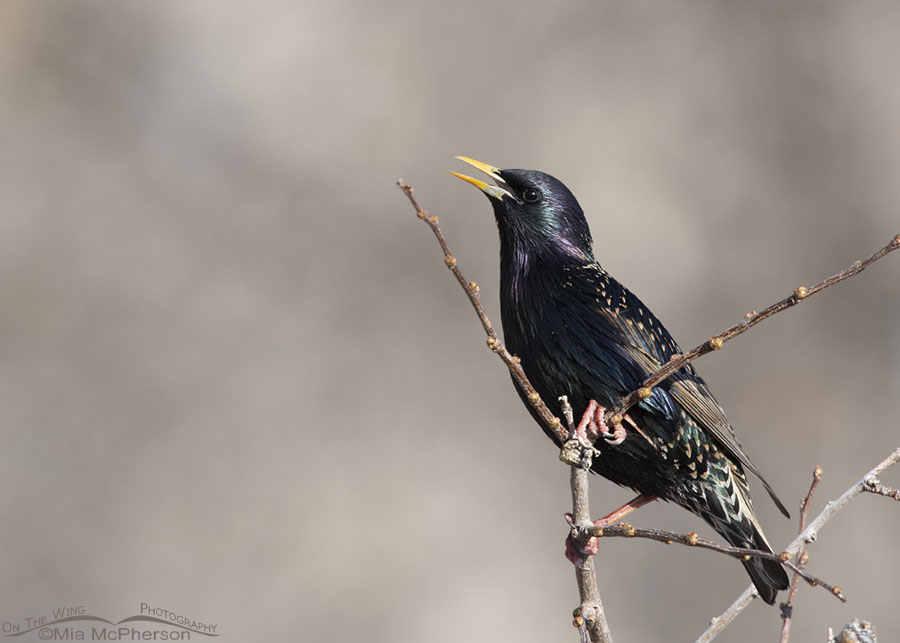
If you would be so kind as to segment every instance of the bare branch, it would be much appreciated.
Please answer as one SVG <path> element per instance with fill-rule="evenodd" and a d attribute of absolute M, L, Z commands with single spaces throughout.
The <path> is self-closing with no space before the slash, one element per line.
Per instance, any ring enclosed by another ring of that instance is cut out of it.
<path fill-rule="evenodd" d="M 838 513 L 842 510 L 855 498 L 867 490 L 867 480 L 873 477 L 877 477 L 900 460 L 900 446 L 898 448 L 837 499 L 828 503 L 825 508 L 798 537 L 797 536 L 785 550 L 793 556 L 797 553 L 804 543 L 810 543 L 816 540 L 819 530 Z"/>
<path fill-rule="evenodd" d="M 714 639 L 755 599 L 759 595 L 752 585 L 740 595 L 724 613 L 717 617 L 712 618 L 706 631 L 697 639 L 696 643 L 708 643 Z"/>
<path fill-rule="evenodd" d="M 874 494 L 880 495 L 892 498 L 895 500 L 900 501 L 900 490 L 882 485 L 878 479 L 873 476 L 865 481 L 866 486 L 865 490 Z"/>
<path fill-rule="evenodd" d="M 809 288 L 798 286 L 792 295 L 768 307 L 762 311 L 749 313 L 744 320 L 696 347 L 684 355 L 673 355 L 668 362 L 644 381 L 640 387 L 622 399 L 607 411 L 605 418 L 608 423 L 614 425 L 619 423 L 627 410 L 645 397 L 647 392 L 688 363 L 710 352 L 722 348 L 724 343 L 745 332 L 755 325 L 776 314 L 790 308 L 827 288 L 858 274 L 874 262 L 900 247 L 900 235 L 896 235 L 887 245 L 862 261 L 856 261 L 847 269 Z"/>
<path fill-rule="evenodd" d="M 867 481 L 880 475 L 888 468 L 900 461 L 900 446 L 895 451 L 870 471 L 846 491 L 837 499 L 828 503 L 825 508 L 788 546 L 785 551 L 793 557 L 803 546 L 816 540 L 819 530 L 854 499 L 861 494 L 867 491 Z M 698 638 L 696 643 L 707 643 L 715 638 L 758 594 L 751 584 L 732 605 L 721 615 L 711 620 L 710 627 Z"/>
<path fill-rule="evenodd" d="M 583 444 L 577 437 L 572 408 L 565 395 L 558 398 L 566 421 L 570 437 L 562 449 L 561 459 L 571 463 L 570 478 L 573 507 L 573 538 L 576 530 L 591 523 L 589 501 L 589 485 L 588 476 L 590 468 L 591 446 Z M 592 643 L 612 643 L 612 637 L 599 594 L 592 556 L 588 556 L 581 566 L 575 565 L 576 578 L 580 599 L 580 605 L 573 613 L 573 625 L 579 628 L 583 640 L 586 635 Z M 568 454 L 565 458 L 562 454 Z"/>
<path fill-rule="evenodd" d="M 789 639 L 793 612 L 793 608 L 799 586 L 800 572 L 794 574 L 791 584 L 787 601 L 781 605 L 783 622 L 780 643 L 787 643 Z M 821 466 L 816 466 L 813 475 L 813 479 L 807 495 L 802 503 L 799 522 L 800 533 L 805 529 L 807 518 L 812 496 L 823 474 Z M 809 556 L 805 548 L 800 548 L 797 559 L 797 567 L 802 570 L 808 562 Z"/>
<path fill-rule="evenodd" d="M 734 558 L 745 560 L 750 557 L 754 557 L 777 561 L 789 568 L 813 586 L 820 586 L 843 602 L 847 601 L 840 589 L 803 570 L 801 566 L 792 562 L 787 554 L 776 554 L 768 551 L 730 546 L 701 538 L 694 532 L 683 534 L 664 530 L 641 528 L 622 522 L 611 526 L 601 527 L 591 524 L 579 529 L 576 538 L 583 540 L 593 537 L 617 537 L 649 539 L 666 544 L 678 544 L 718 552 Z"/>
<path fill-rule="evenodd" d="M 468 297 L 480 320 L 487 337 L 487 346 L 503 360 L 516 382 L 525 393 L 527 398 L 546 426 L 550 428 L 561 443 L 565 442 L 568 436 L 559 419 L 549 409 L 529 381 L 521 366 L 519 358 L 510 354 L 498 337 L 488 317 L 481 301 L 478 283 L 466 280 L 458 267 L 456 258 L 452 254 L 438 224 L 438 216 L 429 215 L 419 205 L 413 194 L 413 187 L 398 179 L 397 184 L 406 195 L 416 211 L 418 217 L 429 226 L 439 243 L 444 254 L 445 264 L 451 271 Z"/>

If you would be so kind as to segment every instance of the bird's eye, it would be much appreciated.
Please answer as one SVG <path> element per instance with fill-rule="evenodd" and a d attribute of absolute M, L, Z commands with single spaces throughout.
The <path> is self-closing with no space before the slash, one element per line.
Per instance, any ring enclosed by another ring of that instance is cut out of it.
<path fill-rule="evenodd" d="M 523 192 L 522 196 L 523 200 L 527 203 L 536 203 L 542 199 L 542 195 L 540 191 L 532 188 L 528 188 Z"/>

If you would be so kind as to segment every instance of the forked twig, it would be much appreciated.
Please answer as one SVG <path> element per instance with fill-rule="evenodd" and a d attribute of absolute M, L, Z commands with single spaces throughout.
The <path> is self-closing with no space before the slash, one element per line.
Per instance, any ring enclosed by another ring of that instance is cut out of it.
<path fill-rule="evenodd" d="M 583 539 L 594 537 L 616 537 L 649 539 L 666 544 L 678 544 L 718 552 L 737 559 L 746 560 L 751 557 L 777 561 L 814 586 L 820 586 L 843 602 L 847 600 L 839 587 L 830 584 L 803 570 L 801 565 L 794 563 L 789 555 L 772 553 L 768 551 L 725 545 L 699 537 L 695 532 L 680 534 L 666 530 L 639 528 L 627 523 L 622 522 L 611 526 L 599 527 L 591 524 L 579 530 L 576 537 Z"/>
<path fill-rule="evenodd" d="M 805 545 L 816 540 L 819 530 L 854 499 L 861 494 L 867 491 L 867 480 L 878 477 L 887 469 L 900 461 L 900 446 L 888 456 L 888 457 L 867 473 L 838 498 L 829 502 L 823 510 L 784 550 L 793 557 Z M 712 640 L 743 611 L 758 594 L 754 586 L 750 585 L 732 605 L 719 616 L 711 619 L 710 624 L 701 636 L 697 639 L 696 643 L 707 643 Z"/>
<path fill-rule="evenodd" d="M 796 305 L 827 288 L 858 274 L 874 262 L 900 247 L 900 233 L 885 246 L 864 260 L 858 260 L 845 270 L 809 288 L 797 286 L 793 294 L 759 312 L 753 311 L 745 316 L 744 320 L 696 347 L 687 353 L 679 355 L 673 355 L 665 365 L 645 379 L 641 386 L 622 399 L 607 411 L 605 418 L 607 423 L 611 425 L 618 424 L 628 409 L 642 399 L 648 397 L 652 388 L 690 362 L 708 353 L 722 348 L 724 343 L 745 332 L 757 324 L 774 315 Z"/>
<path fill-rule="evenodd" d="M 900 489 L 885 486 L 881 484 L 877 477 L 873 476 L 865 481 L 866 486 L 865 491 L 878 495 L 880 495 L 891 498 L 900 502 Z"/>
<path fill-rule="evenodd" d="M 546 426 L 550 428 L 559 440 L 563 444 L 568 437 L 566 429 L 562 425 L 560 419 L 553 414 L 530 383 L 521 366 L 519 358 L 511 354 L 501 342 L 488 317 L 481 301 L 480 290 L 476 282 L 466 280 L 459 268 L 438 224 L 438 216 L 429 214 L 421 208 L 413 195 L 413 187 L 398 179 L 397 184 L 406 195 L 416 211 L 417 216 L 429 226 L 440 245 L 443 252 L 445 265 L 449 268 L 468 297 L 470 302 L 479 318 L 486 334 L 488 347 L 503 360 L 516 382 L 524 392 L 530 403 Z"/>
<path fill-rule="evenodd" d="M 799 580 L 802 575 L 798 572 L 794 574 L 791 584 L 787 601 L 781 605 L 783 622 L 780 643 L 787 643 L 789 639 L 793 613 L 793 608 L 799 586 Z M 822 477 L 823 471 L 819 465 L 814 468 L 813 478 L 809 490 L 801 506 L 799 525 L 800 532 L 804 531 L 813 493 Z M 797 558 L 797 566 L 801 571 L 808 562 L 809 556 L 805 547 L 800 547 Z"/>

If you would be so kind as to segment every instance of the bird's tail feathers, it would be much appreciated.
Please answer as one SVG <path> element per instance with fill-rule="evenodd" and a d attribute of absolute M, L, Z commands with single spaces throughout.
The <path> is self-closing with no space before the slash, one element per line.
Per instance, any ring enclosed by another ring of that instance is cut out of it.
<path fill-rule="evenodd" d="M 778 590 L 787 589 L 789 585 L 788 577 L 782 565 L 777 561 L 754 557 L 742 562 L 753 583 L 763 600 L 770 605 L 774 604 Z M 771 552 L 772 548 L 761 531 L 756 531 L 753 536 L 754 540 L 749 543 L 734 545 Z"/>
<path fill-rule="evenodd" d="M 772 548 L 754 514 L 746 487 L 746 479 L 736 480 L 737 476 L 729 475 L 727 483 L 706 493 L 707 505 L 698 512 L 709 524 L 733 546 L 772 553 Z M 787 589 L 789 585 L 788 577 L 780 561 L 754 557 L 742 562 L 764 602 L 774 604 L 778 590 Z"/>

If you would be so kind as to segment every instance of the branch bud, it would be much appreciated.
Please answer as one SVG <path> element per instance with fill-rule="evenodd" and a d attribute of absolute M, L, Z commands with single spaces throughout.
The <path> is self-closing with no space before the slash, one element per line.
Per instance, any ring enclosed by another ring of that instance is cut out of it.
<path fill-rule="evenodd" d="M 721 337 L 712 337 L 708 342 L 709 347 L 713 350 L 718 350 L 722 348 L 724 342 Z"/>
<path fill-rule="evenodd" d="M 804 286 L 800 285 L 795 288 L 794 295 L 795 299 L 800 300 L 804 299 L 809 295 L 808 289 Z"/>
<path fill-rule="evenodd" d="M 457 262 L 456 258 L 451 255 L 447 255 L 445 258 L 445 264 L 446 264 L 448 268 L 452 268 L 456 266 Z"/>
<path fill-rule="evenodd" d="M 648 387 L 640 387 L 637 391 L 638 398 L 643 400 L 651 397 L 652 393 L 652 389 Z"/>

